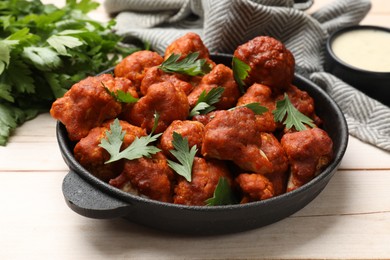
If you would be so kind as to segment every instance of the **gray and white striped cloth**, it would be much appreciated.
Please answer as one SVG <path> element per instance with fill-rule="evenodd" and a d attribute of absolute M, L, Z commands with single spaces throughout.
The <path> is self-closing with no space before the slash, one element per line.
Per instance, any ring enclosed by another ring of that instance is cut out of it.
<path fill-rule="evenodd" d="M 117 22 L 116 32 L 125 37 L 126 41 L 137 39 L 149 42 L 152 49 L 162 54 L 167 46 L 175 39 L 191 31 L 199 34 L 211 53 L 233 53 L 237 46 L 259 35 L 267 35 L 275 37 L 284 43 L 294 54 L 296 61 L 296 71 L 310 79 L 326 90 L 341 108 L 347 120 L 350 134 L 365 142 L 372 144 L 390 152 L 390 108 L 370 98 L 332 75 L 325 72 L 323 68 L 324 54 L 323 46 L 330 33 L 339 28 L 357 24 L 363 19 L 370 9 L 371 5 L 370 0 L 337 0 L 312 14 L 308 14 L 304 9 L 310 6 L 312 0 L 179 0 L 106 0 L 104 4 L 107 12 L 115 17 Z"/>

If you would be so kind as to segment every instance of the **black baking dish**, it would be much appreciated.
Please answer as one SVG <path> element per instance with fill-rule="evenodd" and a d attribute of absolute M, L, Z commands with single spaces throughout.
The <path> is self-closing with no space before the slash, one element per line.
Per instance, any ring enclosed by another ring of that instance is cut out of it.
<path fill-rule="evenodd" d="M 126 193 L 96 178 L 86 170 L 75 160 L 73 153 L 74 143 L 69 140 L 65 126 L 61 123 L 57 122 L 57 138 L 62 155 L 70 170 L 64 179 L 62 189 L 66 202 L 71 209 L 81 215 L 92 218 L 107 219 L 121 217 L 125 218 L 133 222 L 161 230 L 195 235 L 232 233 L 257 228 L 282 220 L 306 206 L 323 190 L 337 170 L 345 152 L 348 141 L 348 133 L 346 121 L 337 104 L 318 86 L 299 75 L 295 75 L 294 84 L 306 91 L 313 97 L 316 103 L 316 112 L 324 121 L 324 128 L 332 139 L 334 143 L 335 159 L 320 174 L 307 184 L 293 191 L 266 200 L 244 204 L 221 206 L 188 206 L 165 203 Z M 231 64 L 231 56 L 225 55 L 215 55 L 211 58 L 217 63 Z"/>

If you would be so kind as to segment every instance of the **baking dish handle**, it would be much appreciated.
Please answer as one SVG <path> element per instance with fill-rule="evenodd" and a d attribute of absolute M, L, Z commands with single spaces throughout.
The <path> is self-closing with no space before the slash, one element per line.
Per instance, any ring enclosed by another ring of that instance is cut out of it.
<path fill-rule="evenodd" d="M 72 210 L 81 215 L 86 217 L 102 219 L 108 219 L 125 216 L 129 211 L 131 204 L 128 203 L 110 196 L 96 188 L 85 180 L 72 170 L 70 170 L 63 180 L 62 190 L 67 204 Z"/>

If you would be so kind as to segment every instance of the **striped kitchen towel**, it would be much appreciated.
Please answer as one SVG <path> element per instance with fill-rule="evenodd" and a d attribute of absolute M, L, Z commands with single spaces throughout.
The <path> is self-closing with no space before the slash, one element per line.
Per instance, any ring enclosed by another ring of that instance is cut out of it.
<path fill-rule="evenodd" d="M 324 54 L 323 45 L 330 33 L 342 27 L 358 24 L 365 16 L 371 7 L 370 0 L 337 0 L 312 14 L 303 11 L 311 5 L 312 0 L 165 0 L 158 1 L 150 0 L 106 0 L 104 4 L 107 12 L 115 17 L 117 22 L 116 29 L 117 33 L 124 36 L 125 41 L 130 42 L 135 39 L 149 42 L 152 49 L 162 54 L 167 46 L 175 39 L 190 31 L 199 34 L 211 53 L 233 53 L 237 46 L 259 35 L 269 35 L 283 42 L 294 54 L 296 61 L 296 71 L 324 88 L 338 104 L 344 113 L 348 123 L 350 134 L 366 142 L 390 152 L 390 108 L 372 99 L 335 77 L 325 72 L 323 68 Z"/>

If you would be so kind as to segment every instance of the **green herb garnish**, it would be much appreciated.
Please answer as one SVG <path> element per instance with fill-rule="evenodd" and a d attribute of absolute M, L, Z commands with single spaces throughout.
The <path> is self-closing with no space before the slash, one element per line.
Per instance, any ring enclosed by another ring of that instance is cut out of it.
<path fill-rule="evenodd" d="M 74 34 L 74 30 L 70 32 L 64 31 L 60 33 L 59 34 L 50 36 L 47 40 L 47 41 L 51 47 L 52 47 L 56 50 L 58 54 L 70 56 L 70 55 L 67 50 L 67 47 L 71 49 L 80 46 L 84 44 L 79 38 L 72 36 L 67 35 L 67 33 L 69 33 Z M 78 31 L 81 32 L 83 31 Z"/>
<path fill-rule="evenodd" d="M 167 160 L 170 167 L 177 173 L 185 178 L 190 183 L 192 179 L 192 167 L 194 158 L 197 152 L 197 148 L 196 145 L 192 146 L 191 149 L 189 148 L 188 139 L 182 137 L 178 132 L 173 132 L 173 139 L 172 143 L 175 149 L 171 150 L 170 151 L 179 162 L 179 163 L 169 160 Z"/>
<path fill-rule="evenodd" d="M 247 77 L 251 69 L 250 66 L 242 61 L 235 57 L 233 57 L 232 62 L 232 66 L 233 74 L 234 78 L 238 85 L 242 94 L 245 93 L 245 85 L 244 81 Z"/>
<path fill-rule="evenodd" d="M 242 106 L 245 107 L 246 107 L 250 109 L 255 113 L 253 114 L 260 115 L 268 111 L 268 108 L 265 107 L 260 105 L 260 103 L 256 102 L 252 103 L 249 103 Z"/>
<path fill-rule="evenodd" d="M 276 108 L 273 112 L 275 121 L 278 122 L 282 122 L 286 127 L 288 129 L 292 128 L 294 126 L 297 131 L 301 131 L 306 130 L 306 126 L 303 124 L 307 124 L 311 127 L 315 127 L 315 124 L 314 124 L 312 119 L 303 114 L 293 106 L 287 94 L 285 92 L 284 97 L 284 99 L 276 102 Z"/>
<path fill-rule="evenodd" d="M 154 135 L 152 135 L 156 125 L 156 121 L 158 121 L 158 116 L 155 116 L 155 123 L 152 132 L 148 136 L 136 137 L 134 141 L 127 148 L 122 151 L 120 151 L 123 141 L 125 135 L 125 131 L 123 131 L 118 119 L 115 119 L 113 123 L 110 126 L 110 131 L 106 131 L 106 137 L 101 139 L 99 146 L 105 149 L 111 156 L 109 160 L 105 162 L 107 164 L 122 159 L 126 159 L 131 160 L 140 158 L 144 157 L 148 157 L 161 151 L 160 149 L 154 146 L 149 144 L 156 141 L 157 139 L 162 133 Z"/>
<path fill-rule="evenodd" d="M 217 185 L 214 191 L 213 197 L 206 200 L 206 202 L 207 206 L 228 205 L 235 204 L 237 203 L 237 199 L 234 194 L 231 188 L 227 179 L 223 177 L 222 176 L 219 180 Z"/>
<path fill-rule="evenodd" d="M 207 64 L 205 59 L 198 59 L 199 55 L 199 52 L 195 52 L 187 55 L 186 57 L 179 61 L 181 54 L 176 54 L 172 53 L 159 67 L 161 69 L 165 72 L 170 73 L 175 73 L 173 72 L 184 74 L 191 76 L 195 76 L 207 74 L 211 69 L 208 63 Z"/>
<path fill-rule="evenodd" d="M 115 65 L 121 56 L 130 54 L 135 48 L 119 48 L 121 37 L 112 30 L 115 24 L 114 20 L 104 23 L 91 20 L 86 14 L 90 11 L 97 8 L 99 4 L 91 0 L 67 0 L 64 6 L 59 8 L 52 4 L 44 4 L 40 1 L 16 0 L 1 0 L 0 5 L 0 114 L 0 145 L 5 145 L 12 130 L 27 120 L 31 119 L 39 113 L 48 111 L 53 101 L 64 94 L 73 84 L 89 76 L 97 73 Z"/>
<path fill-rule="evenodd" d="M 110 95 L 117 101 L 123 103 L 136 103 L 139 99 L 132 96 L 130 93 L 122 91 L 123 90 L 118 90 L 114 92 L 107 88 L 103 82 L 101 82 L 106 92 Z"/>
<path fill-rule="evenodd" d="M 189 116 L 192 117 L 196 115 L 202 114 L 206 114 L 214 110 L 216 108 L 212 105 L 219 102 L 224 91 L 224 87 L 217 87 L 212 89 L 207 93 L 207 95 L 205 90 L 201 93 L 194 108 L 191 111 Z"/>
<path fill-rule="evenodd" d="M 269 108 L 260 105 L 260 103 L 256 102 L 252 102 L 254 103 L 250 103 L 240 106 L 234 107 L 228 110 L 230 111 L 240 107 L 244 107 L 248 108 L 253 111 L 255 115 L 261 115 L 269 110 L 267 109 Z"/>

